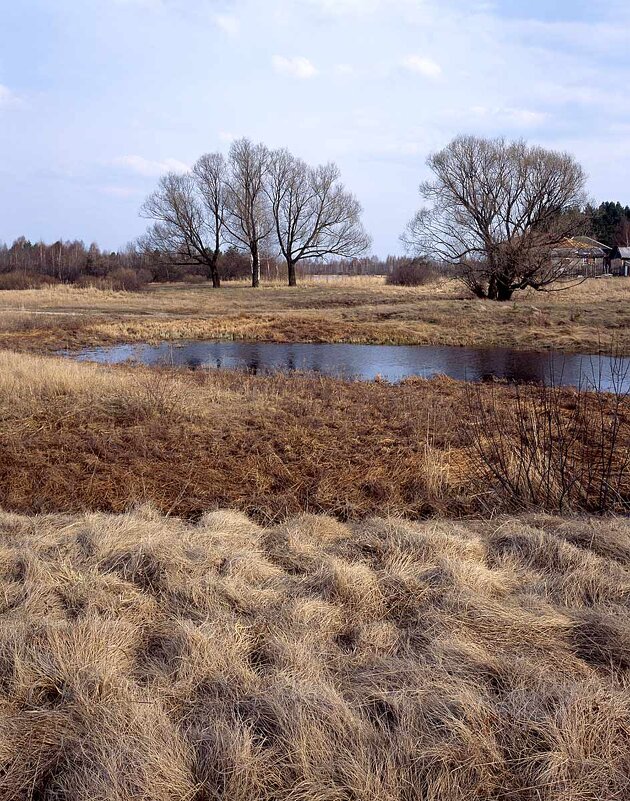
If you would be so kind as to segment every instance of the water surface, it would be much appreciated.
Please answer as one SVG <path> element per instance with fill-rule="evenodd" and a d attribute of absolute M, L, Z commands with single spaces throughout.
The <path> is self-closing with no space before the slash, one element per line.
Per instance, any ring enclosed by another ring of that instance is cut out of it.
<path fill-rule="evenodd" d="M 428 378 L 441 374 L 460 380 L 483 381 L 495 379 L 517 382 L 553 383 L 572 387 L 594 382 L 604 390 L 630 391 L 630 358 L 616 359 L 606 355 L 586 355 L 516 350 L 504 348 L 477 348 L 444 346 L 360 345 L 353 344 L 269 343 L 226 341 L 196 341 L 179 343 L 165 342 L 158 345 L 133 344 L 87 349 L 71 355 L 79 359 L 111 364 L 130 362 L 152 365 L 184 366 L 193 369 L 239 369 L 254 373 L 309 371 L 336 377 L 373 381 L 377 376 L 394 383 L 415 375 Z"/>

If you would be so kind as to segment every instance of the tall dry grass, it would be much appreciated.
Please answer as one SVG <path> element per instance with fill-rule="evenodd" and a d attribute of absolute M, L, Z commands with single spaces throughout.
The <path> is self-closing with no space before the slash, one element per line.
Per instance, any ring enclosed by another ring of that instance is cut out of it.
<path fill-rule="evenodd" d="M 0 800 L 5 801 L 193 801 L 235 800 L 480 801 L 623 801 L 630 792 L 630 524 L 624 520 L 562 520 L 543 516 L 462 523 L 439 521 L 415 524 L 391 518 L 344 525 L 330 518 L 303 515 L 271 528 L 261 528 L 237 512 L 209 512 L 193 526 L 145 507 L 119 517 L 96 514 L 23 517 L 0 512 Z"/>

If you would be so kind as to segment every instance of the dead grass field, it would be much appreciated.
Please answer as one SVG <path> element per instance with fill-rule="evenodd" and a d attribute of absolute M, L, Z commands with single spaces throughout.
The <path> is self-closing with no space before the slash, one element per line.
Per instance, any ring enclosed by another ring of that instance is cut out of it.
<path fill-rule="evenodd" d="M 233 338 L 272 341 L 296 341 L 491 346 L 595 352 L 615 341 L 623 352 L 630 355 L 630 279 L 592 279 L 566 292 L 542 293 L 524 292 L 507 304 L 472 299 L 456 282 L 444 282 L 420 288 L 390 287 L 377 278 L 305 283 L 294 289 L 272 284 L 255 291 L 243 285 L 228 285 L 218 292 L 205 285 L 156 285 L 141 294 L 57 286 L 33 290 L 0 292 L 0 345 L 21 350 L 39 350 L 120 342 L 189 339 Z"/>
<path fill-rule="evenodd" d="M 199 372 L 106 367 L 45 356 L 0 351 L 0 506 L 23 513 L 94 510 L 124 512 L 131 504 L 151 502 L 161 511 L 191 518 L 215 507 L 237 508 L 261 522 L 273 522 L 304 511 L 331 514 L 343 520 L 374 514 L 402 514 L 416 518 L 434 514 L 457 516 L 514 510 L 512 493 L 507 494 L 471 451 L 473 433 L 480 423 L 479 404 L 494 406 L 498 417 L 493 424 L 518 439 L 514 387 L 481 385 L 472 400 L 465 384 L 447 379 L 409 381 L 399 384 L 351 382 L 312 376 L 252 376 L 229 371 Z M 618 449 L 613 457 L 621 463 L 630 461 L 630 398 L 620 405 Z M 589 431 L 577 431 L 577 459 L 592 466 L 599 457 L 597 437 Z M 627 469 L 615 509 L 630 505 L 630 478 Z M 562 391 L 560 414 L 576 406 L 574 390 Z"/>
<path fill-rule="evenodd" d="M 0 800 L 5 801 L 272 801 L 622 801 L 630 796 L 630 525 L 627 520 L 565 520 L 542 516 L 456 523 L 436 520 L 420 524 L 380 518 L 345 525 L 329 518 L 303 515 L 271 528 L 260 528 L 238 513 L 216 511 L 191 525 L 144 507 L 123 516 L 0 516 Z"/>

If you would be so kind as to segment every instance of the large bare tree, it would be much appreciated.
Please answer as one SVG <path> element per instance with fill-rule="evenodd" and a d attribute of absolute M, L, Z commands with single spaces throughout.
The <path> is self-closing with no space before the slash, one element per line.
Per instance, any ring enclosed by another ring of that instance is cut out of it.
<path fill-rule="evenodd" d="M 218 264 L 222 243 L 225 213 L 224 202 L 225 161 L 221 153 L 203 155 L 194 166 L 192 172 L 183 174 L 169 173 L 161 178 L 157 188 L 147 199 L 141 209 L 142 216 L 155 221 L 143 239 L 145 249 L 156 250 L 173 262 L 179 264 L 196 264 L 203 267 L 215 288 L 221 287 Z"/>
<path fill-rule="evenodd" d="M 270 201 L 274 227 L 281 253 L 287 264 L 289 286 L 296 286 L 296 264 L 303 259 L 323 258 L 327 256 L 355 257 L 364 253 L 372 242 L 363 228 L 360 218 L 362 209 L 358 201 L 339 181 L 340 174 L 337 165 L 330 163 L 313 169 L 285 149 L 271 153 L 266 191 Z"/>
<path fill-rule="evenodd" d="M 230 149 L 228 160 L 228 172 L 226 180 L 226 211 L 225 224 L 229 239 L 235 246 L 249 251 L 252 271 L 252 287 L 258 287 L 260 280 L 260 258 L 263 245 L 272 230 L 273 226 L 268 199 L 265 189 L 269 166 L 270 152 L 264 144 L 254 144 L 249 140 L 244 138 L 234 142 Z"/>
<path fill-rule="evenodd" d="M 498 300 L 509 300 L 515 291 L 529 287 L 540 291 L 547 288 L 563 277 L 563 261 L 554 257 L 554 252 L 566 238 L 575 234 L 581 223 L 580 208 L 584 205 L 585 172 L 572 156 L 517 141 L 509 143 L 502 139 L 486 139 L 461 135 L 439 152 L 430 156 L 427 163 L 435 178 L 420 185 L 420 195 L 429 205 L 420 210 L 409 224 L 403 239 L 415 255 L 436 258 L 456 268 L 458 275 L 477 296 Z"/>

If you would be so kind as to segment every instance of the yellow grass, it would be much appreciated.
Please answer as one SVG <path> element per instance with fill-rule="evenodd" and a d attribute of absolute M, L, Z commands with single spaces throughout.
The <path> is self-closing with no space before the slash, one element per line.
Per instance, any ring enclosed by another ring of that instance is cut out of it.
<path fill-rule="evenodd" d="M 243 284 L 227 285 L 219 292 L 206 285 L 156 285 L 141 294 L 55 286 L 34 290 L 0 292 L 0 344 L 22 349 L 164 339 L 196 339 L 220 337 L 275 341 L 305 341 L 492 346 L 594 352 L 616 340 L 626 353 L 630 353 L 630 279 L 592 279 L 567 291 L 550 293 L 518 292 L 512 302 L 502 304 L 473 299 L 455 282 L 443 282 L 420 288 L 389 287 L 379 279 L 361 278 L 330 282 L 304 282 L 295 289 L 273 284 L 254 291 Z"/>
<path fill-rule="evenodd" d="M 0 512 L 0 791 L 1 801 L 186 801 L 284 799 L 295 801 L 468 801 L 544 799 L 548 801 L 623 801 L 630 791 L 630 525 L 624 520 L 565 521 L 543 516 L 457 523 L 440 520 L 416 524 L 390 517 L 345 526 L 330 518 L 302 515 L 273 528 L 260 528 L 241 514 L 218 510 L 191 525 L 145 507 L 119 517 L 96 514 L 22 517 Z"/>

